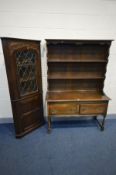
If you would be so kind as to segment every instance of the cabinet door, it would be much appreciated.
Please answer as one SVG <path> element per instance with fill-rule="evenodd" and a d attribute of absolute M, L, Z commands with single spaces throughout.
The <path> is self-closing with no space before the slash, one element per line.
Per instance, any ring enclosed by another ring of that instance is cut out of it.
<path fill-rule="evenodd" d="M 15 127 L 16 135 L 16 137 L 20 137 L 40 126 L 44 123 L 43 111 L 42 90 L 41 68 L 40 49 L 40 42 L 38 41 L 32 41 L 16 39 L 3 38 L 2 41 L 4 55 L 5 59 L 6 69 L 9 87 L 10 96 L 11 100 L 13 115 Z"/>

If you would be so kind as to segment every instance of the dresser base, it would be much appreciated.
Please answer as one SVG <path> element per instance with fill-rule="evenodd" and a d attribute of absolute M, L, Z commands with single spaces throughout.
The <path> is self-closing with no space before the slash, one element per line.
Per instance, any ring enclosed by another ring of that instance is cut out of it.
<path fill-rule="evenodd" d="M 101 122 L 97 117 L 98 116 L 91 116 L 97 123 L 101 131 L 104 131 L 105 127 L 105 121 L 106 117 L 107 116 L 103 115 L 103 118 Z M 53 118 L 49 116 L 48 119 L 48 134 L 50 134 L 52 130 L 52 122 L 51 118 Z M 90 116 L 89 115 L 89 117 L 90 117 Z"/>

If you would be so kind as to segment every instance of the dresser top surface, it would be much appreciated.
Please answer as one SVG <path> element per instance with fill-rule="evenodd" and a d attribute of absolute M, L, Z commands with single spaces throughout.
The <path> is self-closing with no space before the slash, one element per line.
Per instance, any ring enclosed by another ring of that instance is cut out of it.
<path fill-rule="evenodd" d="M 48 103 L 50 100 L 51 102 L 54 101 L 106 101 L 110 100 L 110 98 L 106 96 L 106 95 L 96 91 L 48 91 L 47 94 L 47 99 Z"/>

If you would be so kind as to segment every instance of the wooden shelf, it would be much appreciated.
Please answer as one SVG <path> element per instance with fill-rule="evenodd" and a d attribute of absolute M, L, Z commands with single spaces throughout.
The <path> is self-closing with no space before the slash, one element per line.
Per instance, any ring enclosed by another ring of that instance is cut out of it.
<path fill-rule="evenodd" d="M 57 63 L 62 62 L 60 63 L 65 62 L 75 62 L 73 63 L 77 62 L 81 63 L 79 62 L 83 63 L 87 62 L 92 63 L 90 62 L 95 63 L 93 62 L 97 63 L 95 62 L 102 63 L 107 63 L 107 60 L 97 60 L 93 59 L 92 61 L 92 59 L 88 60 L 87 59 L 83 60 L 79 59 L 81 60 L 77 59 L 79 60 L 73 59 L 48 59 L 47 61 L 48 63 L 51 62 L 49 63 L 55 62 L 55 63 L 59 62 Z"/>
<path fill-rule="evenodd" d="M 51 90 L 51 97 L 53 92 L 55 91 L 59 91 L 63 93 L 58 93 L 59 99 L 64 94 L 69 97 L 69 96 L 76 99 L 77 99 L 79 95 L 81 99 L 83 97 L 86 95 L 87 99 L 92 98 L 94 101 L 94 98 L 100 99 L 104 98 L 102 94 L 97 93 L 99 92 L 103 92 L 104 80 L 105 80 L 106 66 L 108 61 L 109 49 L 111 42 L 112 41 L 89 41 L 61 40 L 47 40 L 48 53 L 47 54 L 48 74 L 47 79 L 48 77 L 48 89 L 49 93 Z M 94 93 L 89 93 L 88 89 L 89 90 L 92 91 L 97 91 Z M 80 89 L 83 93 L 79 94 Z M 71 92 L 67 94 L 67 91 Z M 53 93 L 53 97 L 54 99 L 54 95 Z M 83 94 L 85 95 L 80 95 Z"/>
<path fill-rule="evenodd" d="M 48 73 L 48 79 L 104 79 L 105 77 L 100 74 L 101 73 L 95 72 L 51 72 L 53 73 Z"/>
<path fill-rule="evenodd" d="M 83 90 L 77 91 L 67 91 L 63 90 L 65 91 L 48 91 L 47 94 L 47 100 L 48 102 L 61 101 L 103 101 L 110 100 L 106 95 L 101 93 L 97 91 L 81 91 Z"/>

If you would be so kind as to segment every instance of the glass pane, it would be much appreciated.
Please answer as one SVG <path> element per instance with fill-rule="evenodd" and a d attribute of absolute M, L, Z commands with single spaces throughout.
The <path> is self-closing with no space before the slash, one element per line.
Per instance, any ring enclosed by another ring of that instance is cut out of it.
<path fill-rule="evenodd" d="M 22 50 L 21 52 L 21 50 L 16 52 L 16 58 L 17 70 L 18 78 L 18 82 L 20 93 L 21 95 L 25 95 L 35 91 L 37 91 L 37 87 L 36 74 L 36 69 L 35 71 L 36 65 L 36 55 L 34 51 L 32 50 Z"/>

